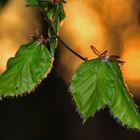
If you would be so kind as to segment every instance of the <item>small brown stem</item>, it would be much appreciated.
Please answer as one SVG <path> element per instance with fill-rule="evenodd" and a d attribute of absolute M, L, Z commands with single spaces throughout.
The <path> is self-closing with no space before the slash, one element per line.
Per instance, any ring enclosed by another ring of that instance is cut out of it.
<path fill-rule="evenodd" d="M 93 46 L 91 44 L 91 48 L 94 53 L 99 57 L 101 57 L 101 53 Z"/>
<path fill-rule="evenodd" d="M 106 50 L 100 54 L 102 55 L 100 56 L 105 57 L 106 56 L 107 50 Z"/>
<path fill-rule="evenodd" d="M 47 14 L 46 13 L 46 12 L 42 6 L 41 1 L 42 0 L 38 0 L 39 8 L 40 8 L 40 12 L 43 14 L 44 18 L 44 19 L 47 23 L 50 29 L 51 29 L 55 36 L 55 38 L 57 38 L 63 46 L 76 56 L 80 58 L 81 60 L 86 61 L 87 61 L 87 57 L 84 57 L 79 54 L 72 49 L 59 37 L 55 31 L 49 18 Z"/>

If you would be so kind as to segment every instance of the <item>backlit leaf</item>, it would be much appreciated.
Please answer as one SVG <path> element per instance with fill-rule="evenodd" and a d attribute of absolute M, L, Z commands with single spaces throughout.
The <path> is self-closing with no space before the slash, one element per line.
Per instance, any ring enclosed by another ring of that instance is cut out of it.
<path fill-rule="evenodd" d="M 77 106 L 82 116 L 85 120 L 90 117 L 94 115 L 96 111 L 102 108 L 106 105 L 108 105 L 112 111 L 112 112 L 116 118 L 117 117 L 123 125 L 127 125 L 128 127 L 140 129 L 140 116 L 138 112 L 138 110 L 134 102 L 131 97 L 129 92 L 124 83 L 120 68 L 117 62 L 115 61 L 110 61 L 109 59 L 105 58 L 102 59 L 99 58 L 87 61 L 80 65 L 80 66 L 73 76 L 70 89 L 71 89 L 72 95 Z"/>
<path fill-rule="evenodd" d="M 0 76 L 0 96 L 4 96 L 2 97 L 9 96 L 22 95 L 23 93 L 32 91 L 35 87 L 36 85 L 40 83 L 43 78 L 47 77 L 47 76 L 50 71 L 52 67 L 52 63 L 54 59 L 52 56 L 52 55 L 45 46 L 38 41 L 33 41 L 29 43 L 22 46 L 13 58 L 10 58 L 7 64 L 7 68 L 5 72 Z"/>
<path fill-rule="evenodd" d="M 140 116 L 138 112 L 138 109 L 131 97 L 131 96 L 123 80 L 120 68 L 119 68 L 118 64 L 114 63 L 108 63 L 109 66 L 112 70 L 114 74 L 115 79 L 114 83 L 115 93 L 114 93 L 112 98 L 109 104 L 109 106 L 112 111 L 113 115 L 119 119 L 123 125 L 127 125 L 129 127 L 140 129 Z"/>
<path fill-rule="evenodd" d="M 75 101 L 78 107 L 80 112 L 84 118 L 85 119 L 86 119 L 92 116 L 98 110 L 105 106 L 110 100 L 113 95 L 112 89 L 113 87 L 113 85 L 108 83 L 112 83 L 114 80 L 114 78 L 110 68 L 106 65 L 104 61 L 102 61 L 99 59 L 93 59 L 95 60 L 91 60 L 87 61 L 80 65 L 80 66 L 74 75 L 72 79 L 71 86 L 70 88 Z"/>

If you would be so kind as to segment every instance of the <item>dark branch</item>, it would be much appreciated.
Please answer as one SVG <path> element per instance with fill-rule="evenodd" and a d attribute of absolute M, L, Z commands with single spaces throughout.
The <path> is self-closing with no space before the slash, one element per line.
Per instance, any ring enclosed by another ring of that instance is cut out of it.
<path fill-rule="evenodd" d="M 85 58 L 76 52 L 72 49 L 59 37 L 55 31 L 49 18 L 47 14 L 42 5 L 41 0 L 38 0 L 39 8 L 41 13 L 43 14 L 44 18 L 44 19 L 47 23 L 50 29 L 51 29 L 55 36 L 55 38 L 57 38 L 62 45 L 71 52 L 82 60 L 85 61 L 87 60 L 87 57 L 85 57 Z"/>

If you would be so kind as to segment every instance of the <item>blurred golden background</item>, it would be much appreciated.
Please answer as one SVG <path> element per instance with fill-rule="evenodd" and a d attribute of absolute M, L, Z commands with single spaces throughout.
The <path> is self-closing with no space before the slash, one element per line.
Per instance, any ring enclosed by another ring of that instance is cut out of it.
<path fill-rule="evenodd" d="M 67 44 L 82 55 L 91 59 L 96 57 L 90 49 L 90 45 L 94 45 L 97 49 L 101 51 L 108 50 L 108 55 L 113 54 L 121 56 L 126 63 L 122 68 L 123 73 L 127 83 L 132 90 L 137 96 L 140 95 L 139 91 L 140 91 L 140 33 L 140 0 L 88 0 L 84 1 L 76 0 L 68 0 L 65 6 L 66 14 L 66 18 L 60 28 L 60 34 Z M 2 73 L 5 69 L 7 60 L 12 56 L 13 56 L 21 44 L 26 43 L 29 39 L 29 35 L 36 27 L 40 29 L 41 25 L 38 20 L 37 11 L 31 8 L 25 7 L 26 3 L 25 0 L 20 1 L 18 0 L 10 0 L 4 7 L 0 9 L 0 66 L 0 70 Z M 59 57 L 59 65 L 57 65 L 57 69 L 59 74 L 69 83 L 72 75 L 75 70 L 82 61 L 62 47 L 59 47 L 61 53 Z"/>
<path fill-rule="evenodd" d="M 40 28 L 40 24 L 37 19 L 37 15 L 36 11 L 30 8 L 26 7 L 26 1 L 24 0 L 9 0 L 6 4 L 5 6 L 0 9 L 0 71 L 3 72 L 6 68 L 6 63 L 9 58 L 15 55 L 16 52 L 20 46 L 28 41 L 29 41 L 29 35 L 31 31 L 35 30 L 36 27 Z"/>

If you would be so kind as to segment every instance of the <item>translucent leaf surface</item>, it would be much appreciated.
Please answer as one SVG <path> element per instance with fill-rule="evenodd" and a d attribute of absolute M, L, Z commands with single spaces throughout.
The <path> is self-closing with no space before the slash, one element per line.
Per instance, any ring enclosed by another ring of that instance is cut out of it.
<path fill-rule="evenodd" d="M 79 69 L 77 70 L 72 79 L 71 88 L 72 96 L 73 96 L 75 101 L 78 106 L 79 110 L 84 118 L 85 119 L 86 119 L 91 116 L 94 115 L 95 112 L 105 106 L 110 100 L 113 94 L 112 90 L 113 86 L 111 83 L 110 85 L 109 82 L 112 83 L 114 80 L 114 78 L 110 68 L 106 65 L 104 61 L 102 61 L 99 59 L 95 59 L 93 60 L 87 61 L 80 65 Z"/>
<path fill-rule="evenodd" d="M 120 68 L 119 68 L 118 64 L 114 63 L 108 63 L 109 66 L 112 70 L 114 74 L 115 80 L 113 84 L 114 84 L 114 88 L 115 90 L 112 98 L 109 104 L 109 106 L 112 111 L 113 115 L 119 119 L 123 125 L 127 125 L 129 127 L 140 129 L 140 115 L 139 115 L 137 107 L 132 99 L 130 94 L 123 80 Z"/>
<path fill-rule="evenodd" d="M 35 88 L 36 85 L 40 83 L 42 79 L 46 77 L 50 71 L 50 70 L 52 67 L 53 58 L 52 55 L 44 45 L 37 41 L 32 41 L 34 42 L 31 42 L 22 46 L 13 58 L 10 58 L 7 64 L 7 68 L 5 72 L 0 76 L 0 96 L 4 96 L 2 97 L 8 96 L 21 95 L 26 92 L 29 92 Z"/>
<path fill-rule="evenodd" d="M 72 95 L 77 106 L 81 114 L 85 120 L 93 115 L 98 110 L 107 105 L 110 107 L 115 117 L 116 117 L 121 121 L 123 125 L 126 125 L 132 128 L 135 128 L 140 129 L 140 117 L 136 106 L 130 95 L 128 90 L 125 85 L 122 76 L 121 71 L 117 62 L 108 60 L 109 59 L 102 59 L 99 58 L 87 61 L 80 65 L 80 66 L 73 76 L 70 89 L 71 89 Z"/>

